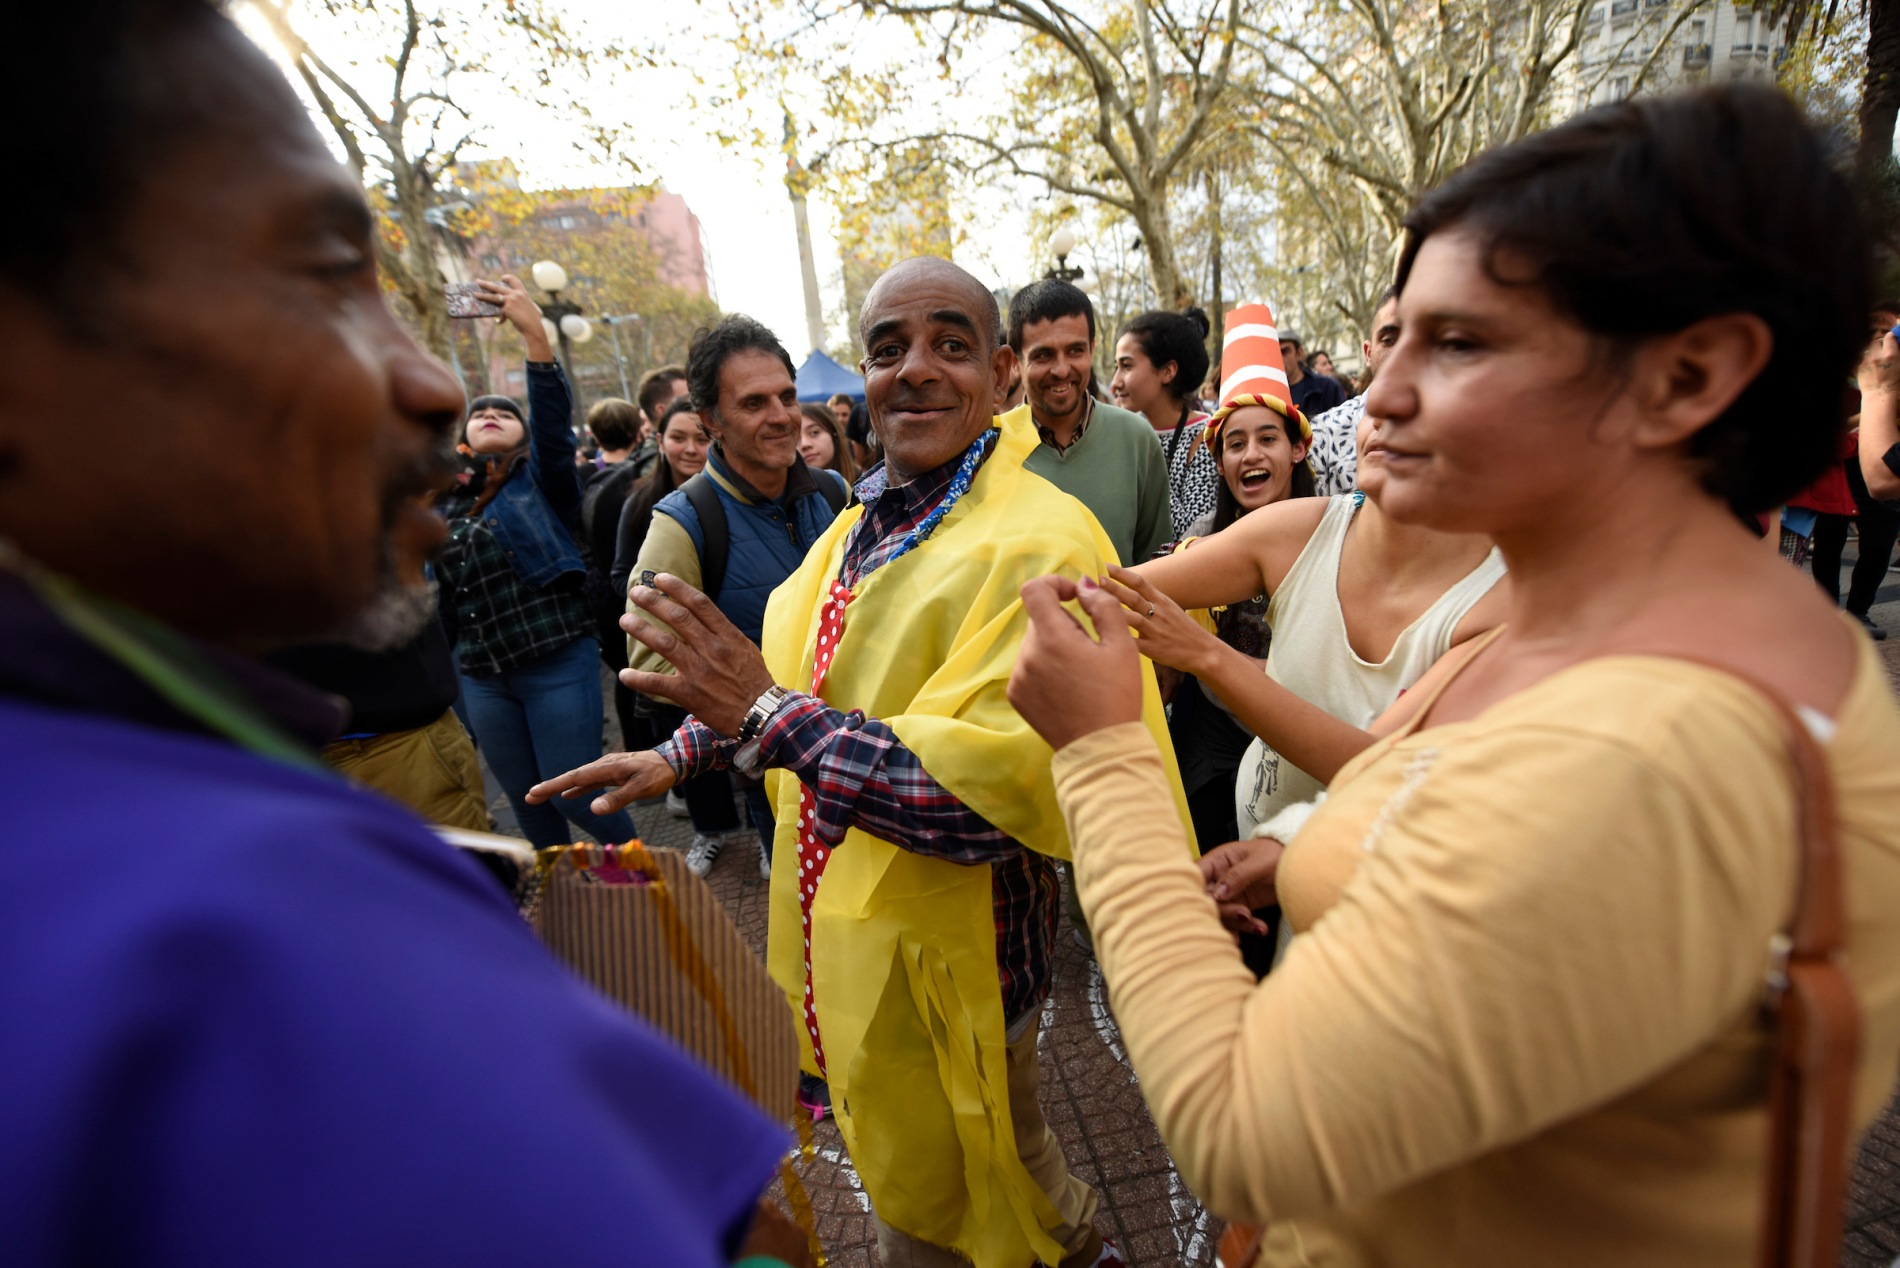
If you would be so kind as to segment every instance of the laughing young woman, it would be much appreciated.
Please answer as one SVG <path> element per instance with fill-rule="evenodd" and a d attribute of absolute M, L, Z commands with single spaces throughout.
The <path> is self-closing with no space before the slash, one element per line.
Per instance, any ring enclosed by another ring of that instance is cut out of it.
<path fill-rule="evenodd" d="M 1099 644 L 1058 605 L 1076 586 L 1048 577 L 1025 588 L 1034 623 L 1009 695 L 1051 745 L 1084 905 L 1134 1068 L 1181 1172 L 1220 1216 L 1266 1224 L 1257 1262 L 1269 1264 L 1731 1266 L 1751 1259 L 1767 1190 L 1769 1033 L 1762 1011 L 1764 973 L 1795 909 L 1801 847 L 1789 729 L 1756 682 L 1796 707 L 1826 754 L 1846 876 L 1843 962 L 1866 1027 L 1851 1108 L 1863 1127 L 1890 1095 L 1900 1036 L 1900 722 L 1872 643 L 1736 519 L 1782 503 L 1834 460 L 1842 420 L 1810 385 L 1842 380 L 1855 364 L 1870 298 L 1868 236 L 1852 192 L 1791 103 L 1768 88 L 1732 86 L 1608 106 L 1478 159 L 1413 208 L 1398 276 L 1402 332 L 1366 403 L 1385 479 L 1375 498 L 1392 523 L 1495 538 L 1512 574 L 1507 624 L 1450 656 L 1410 691 L 1384 737 L 1346 765 L 1278 865 L 1278 895 L 1297 936 L 1277 971 L 1256 986 L 1227 939 L 1197 869 L 1180 857 L 1159 756 L 1137 725 L 1139 662 L 1113 595 L 1084 587 Z"/>
<path fill-rule="evenodd" d="M 1243 516 L 1291 498 L 1312 498 L 1315 478 L 1305 459 L 1310 442 L 1303 419 L 1296 425 L 1271 408 L 1244 405 L 1222 420 L 1217 458 L 1221 479 L 1215 507 L 1186 530 L 1192 546 L 1231 527 Z M 1230 708 L 1191 674 L 1180 681 L 1170 699 L 1169 726 L 1198 845 L 1205 853 L 1237 836 L 1234 791 L 1236 775 L 1255 735 L 1234 718 Z M 1263 590 L 1229 604 L 1215 616 L 1212 634 L 1195 624 L 1194 632 L 1259 673 L 1268 654 L 1267 603 Z"/>
<path fill-rule="evenodd" d="M 1503 561 L 1486 537 L 1396 522 L 1368 494 L 1383 486 L 1385 447 L 1364 442 L 1371 427 L 1361 423 L 1360 491 L 1327 499 L 1294 499 L 1263 507 L 1218 535 L 1134 569 L 1116 569 L 1111 587 L 1124 601 L 1144 656 L 1193 677 L 1212 691 L 1253 735 L 1226 789 L 1231 835 L 1200 842 L 1204 851 L 1253 832 L 1284 810 L 1312 802 L 1342 766 L 1371 742 L 1364 730 L 1447 651 L 1497 626 L 1506 608 Z M 1265 594 L 1264 622 L 1273 633 L 1264 664 L 1207 631 L 1183 610 L 1244 604 Z M 1273 425 L 1249 416 L 1280 417 L 1263 406 L 1250 406 L 1227 419 L 1218 441 L 1225 466 L 1235 439 L 1225 428 Z"/>

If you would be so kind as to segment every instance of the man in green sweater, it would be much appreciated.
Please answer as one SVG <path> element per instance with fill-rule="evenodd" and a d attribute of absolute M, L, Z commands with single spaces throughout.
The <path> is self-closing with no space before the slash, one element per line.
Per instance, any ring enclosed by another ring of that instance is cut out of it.
<path fill-rule="evenodd" d="M 1125 565 L 1146 561 L 1171 536 L 1168 475 L 1162 447 L 1151 425 L 1142 416 L 1099 401 L 1089 392 L 1096 336 L 1094 310 L 1086 294 L 1068 282 L 1046 279 L 1028 285 L 1010 301 L 1007 338 L 1021 365 L 1027 398 L 1025 405 L 1042 441 L 1024 465 L 1082 502 L 1096 516 Z"/>

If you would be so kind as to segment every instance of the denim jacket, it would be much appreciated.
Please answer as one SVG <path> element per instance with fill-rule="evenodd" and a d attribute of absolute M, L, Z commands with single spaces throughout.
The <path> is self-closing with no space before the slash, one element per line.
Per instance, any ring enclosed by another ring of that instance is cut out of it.
<path fill-rule="evenodd" d="M 484 512 L 489 526 L 523 583 L 539 588 L 567 573 L 585 573 L 586 565 L 575 540 L 580 528 L 581 484 L 575 461 L 577 442 L 571 425 L 572 407 L 568 384 L 558 364 L 527 363 L 529 460 L 519 465 Z"/>

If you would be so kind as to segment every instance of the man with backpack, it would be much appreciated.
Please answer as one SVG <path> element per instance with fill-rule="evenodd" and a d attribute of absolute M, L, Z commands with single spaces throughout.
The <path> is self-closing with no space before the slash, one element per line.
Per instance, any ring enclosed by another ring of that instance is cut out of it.
<path fill-rule="evenodd" d="M 728 619 L 755 644 L 760 641 L 767 598 L 801 563 L 807 550 L 846 504 L 848 488 L 836 472 L 808 468 L 797 452 L 801 426 L 793 362 L 767 326 L 736 313 L 697 333 L 689 346 L 686 372 L 690 393 L 712 443 L 704 470 L 658 503 L 652 525 L 633 570 L 633 580 L 664 571 L 709 595 Z M 761 874 L 769 875 L 774 824 L 770 804 L 756 781 L 744 790 L 750 816 L 760 838 Z M 699 876 L 708 874 L 723 842 L 719 837 L 699 836 L 688 853 L 688 864 Z M 631 667 L 653 673 L 671 672 L 665 657 L 630 639 L 627 658 Z"/>

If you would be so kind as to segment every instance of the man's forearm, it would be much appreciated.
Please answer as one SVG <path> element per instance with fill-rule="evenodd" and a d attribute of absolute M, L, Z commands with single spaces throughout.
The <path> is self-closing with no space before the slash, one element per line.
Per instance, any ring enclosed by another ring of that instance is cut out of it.
<path fill-rule="evenodd" d="M 814 792 L 815 832 L 834 848 L 852 826 L 912 852 L 964 864 L 982 864 L 1008 857 L 1024 848 L 939 784 L 887 724 L 858 712 L 844 713 L 807 694 L 792 693 L 778 709 L 760 737 L 763 763 L 790 771 Z"/>
<path fill-rule="evenodd" d="M 1882 391 L 1863 392 L 1858 451 L 1862 474 L 1870 494 L 1877 499 L 1890 500 L 1900 497 L 1900 451 L 1900 419 L 1895 416 L 1900 403 L 1892 394 Z"/>
<path fill-rule="evenodd" d="M 644 543 L 627 576 L 628 588 L 647 571 L 670 574 L 696 589 L 703 583 L 697 550 L 691 537 L 683 526 L 669 515 L 656 512 Z M 629 635 L 628 640 L 628 663 L 631 668 L 651 673 L 664 674 L 673 672 L 673 666 L 661 655 Z M 626 611 L 657 627 L 668 628 L 656 617 L 643 611 L 628 599 Z"/>

